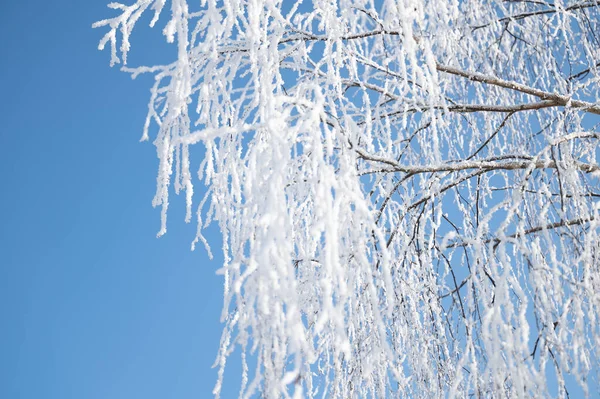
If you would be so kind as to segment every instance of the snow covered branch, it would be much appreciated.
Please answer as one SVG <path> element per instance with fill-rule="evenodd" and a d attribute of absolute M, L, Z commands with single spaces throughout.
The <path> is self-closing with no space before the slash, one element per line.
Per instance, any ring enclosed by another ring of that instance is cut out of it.
<path fill-rule="evenodd" d="M 116 15 L 92 25 L 106 30 L 98 48 L 110 44 L 111 64 L 131 62 L 130 33 L 149 11 L 151 27 L 166 13 L 162 34 L 178 50 L 171 63 L 122 69 L 134 77 L 142 73 L 154 75 L 143 139 L 153 137 L 159 159 L 155 205 L 162 207 L 160 235 L 165 234 L 171 193 L 185 193 L 187 222 L 195 212 L 199 229 L 191 247 L 200 241 L 211 250 L 202 230 L 214 221 L 222 233 L 224 262 L 218 271 L 224 277 L 223 335 L 215 366 L 219 369 L 214 395 L 218 398 L 228 378 L 225 364 L 239 353 L 242 366 L 240 397 L 291 398 L 573 397 L 599 390 L 600 330 L 600 45 L 600 3 L 586 0 L 540 1 L 345 0 L 300 2 L 273 0 L 205 0 L 193 4 L 183 0 L 136 0 L 132 5 L 110 4 Z M 196 176 L 191 167 L 193 158 L 201 160 Z"/>

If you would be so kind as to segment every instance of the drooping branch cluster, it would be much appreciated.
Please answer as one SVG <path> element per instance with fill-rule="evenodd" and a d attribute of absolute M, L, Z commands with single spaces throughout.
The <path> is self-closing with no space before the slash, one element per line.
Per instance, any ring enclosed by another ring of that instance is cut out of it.
<path fill-rule="evenodd" d="M 240 396 L 287 397 L 504 397 L 567 396 L 570 392 L 597 388 L 600 333 L 599 115 L 600 3 L 586 0 L 560 2 L 530 1 L 351 0 L 299 2 L 256 0 L 202 1 L 197 9 L 184 0 L 139 0 L 131 6 L 111 4 L 121 14 L 93 25 L 110 28 L 100 45 L 111 44 L 111 63 L 127 62 L 130 32 L 148 8 L 155 11 L 151 26 L 169 6 L 171 17 L 163 30 L 168 41 L 177 44 L 177 58 L 172 64 L 124 69 L 134 76 L 148 72 L 155 76 L 143 138 L 149 138 L 154 125 L 159 166 L 155 204 L 162 206 L 162 235 L 165 231 L 170 188 L 186 192 L 188 222 L 197 203 L 198 240 L 209 246 L 201 231 L 214 220 L 223 233 L 224 331 L 217 363 L 220 372 L 214 395 L 220 396 L 228 358 L 239 349 L 243 371 Z M 204 189 L 195 190 L 189 159 L 200 145 L 204 150 L 198 174 Z M 205 194 L 194 201 L 194 191 Z"/>

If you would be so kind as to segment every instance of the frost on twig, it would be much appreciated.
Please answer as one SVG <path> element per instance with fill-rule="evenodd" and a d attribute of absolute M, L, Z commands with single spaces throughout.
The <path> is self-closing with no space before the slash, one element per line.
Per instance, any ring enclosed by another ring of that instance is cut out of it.
<path fill-rule="evenodd" d="M 215 221 L 223 234 L 224 330 L 216 365 L 220 371 L 214 394 L 219 398 L 229 357 L 240 349 L 243 374 L 239 397 L 351 398 L 368 397 L 564 397 L 577 390 L 587 394 L 598 389 L 600 334 L 600 247 L 599 50 L 600 6 L 595 1 L 571 0 L 555 3 L 528 1 L 353 0 L 298 2 L 263 0 L 203 1 L 189 5 L 185 0 L 139 0 L 131 5 L 110 3 L 117 15 L 93 25 L 107 30 L 98 47 L 111 46 L 111 64 L 127 61 L 130 33 L 145 11 L 154 11 L 151 27 L 171 8 L 162 28 L 166 41 L 177 47 L 177 57 L 168 65 L 122 68 L 134 77 L 144 72 L 155 75 L 143 138 L 153 136 L 159 160 L 155 205 L 162 208 L 161 234 L 165 233 L 170 190 L 186 193 L 186 222 L 196 213 L 199 232 L 193 242 L 209 246 L 201 231 Z M 205 148 L 197 179 L 193 179 L 189 160 L 201 145 Z M 194 200 L 194 183 L 205 192 L 201 200 Z"/>

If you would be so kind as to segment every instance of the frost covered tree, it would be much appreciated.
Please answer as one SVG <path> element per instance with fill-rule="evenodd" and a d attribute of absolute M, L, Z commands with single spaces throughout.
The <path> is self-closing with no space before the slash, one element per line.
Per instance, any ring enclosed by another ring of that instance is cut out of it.
<path fill-rule="evenodd" d="M 176 58 L 166 65 L 122 67 L 134 77 L 143 73 L 155 75 L 142 139 L 153 137 L 159 160 L 155 206 L 163 207 L 160 235 L 165 233 L 170 191 L 185 193 L 188 220 L 197 219 L 197 241 L 211 249 L 201 233 L 208 224 L 217 223 L 223 236 L 224 329 L 216 364 L 220 371 L 214 394 L 219 397 L 228 357 L 241 355 L 243 373 L 239 396 L 272 398 L 445 397 L 565 397 L 576 388 L 589 395 L 599 390 L 600 328 L 600 2 L 596 0 L 279 0 L 133 0 L 131 5 L 111 3 L 114 15 L 93 25 L 105 29 L 99 48 L 109 45 L 112 65 L 127 62 L 132 29 L 149 13 L 150 26 L 160 23 L 167 41 L 177 47 Z M 202 157 L 198 171 L 189 166 L 194 156 Z"/>

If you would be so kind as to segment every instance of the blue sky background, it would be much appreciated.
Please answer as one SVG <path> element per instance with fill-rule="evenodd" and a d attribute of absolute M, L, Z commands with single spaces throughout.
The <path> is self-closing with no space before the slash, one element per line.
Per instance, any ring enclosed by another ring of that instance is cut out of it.
<path fill-rule="evenodd" d="M 158 161 L 152 143 L 139 143 L 147 107 L 152 76 L 142 76 L 134 81 L 117 67 L 109 68 L 109 51 L 99 52 L 96 45 L 106 30 L 90 28 L 93 22 L 115 14 L 105 6 L 110 0 L 36 0 L 25 2 L 0 2 L 0 177 L 0 398 L 14 399 L 175 398 L 210 398 L 218 372 L 211 368 L 217 352 L 221 330 L 222 278 L 214 273 L 221 264 L 219 233 L 213 228 L 207 235 L 216 258 L 211 262 L 202 247 L 191 253 L 190 244 L 195 235 L 195 224 L 184 224 L 184 198 L 172 197 L 167 235 L 157 240 L 161 211 L 151 207 Z M 161 62 L 175 50 L 165 45 L 161 32 L 165 19 L 152 30 L 147 27 L 150 14 L 133 32 L 130 66 Z M 233 359 L 226 374 L 223 398 L 237 397 L 239 386 L 238 365 Z"/>
<path fill-rule="evenodd" d="M 5 1 L 0 4 L 0 93 L 0 211 L 0 398 L 208 398 L 218 375 L 211 367 L 217 352 L 221 329 L 222 278 L 214 273 L 220 265 L 219 237 L 215 229 L 209 235 L 217 259 L 210 261 L 203 249 L 189 252 L 196 225 L 183 223 L 183 198 L 172 198 L 168 234 L 158 240 L 159 210 L 150 207 L 155 188 L 156 154 L 152 143 L 139 143 L 152 79 L 141 77 L 133 82 L 128 75 L 108 66 L 109 53 L 96 50 L 104 31 L 90 28 L 93 22 L 113 15 L 105 0 L 65 1 L 33 1 L 23 2 Z M 161 26 L 151 32 L 146 23 L 134 32 L 130 65 L 153 62 L 168 54 L 160 35 Z M 224 398 L 237 396 L 238 381 L 226 379 Z"/>

